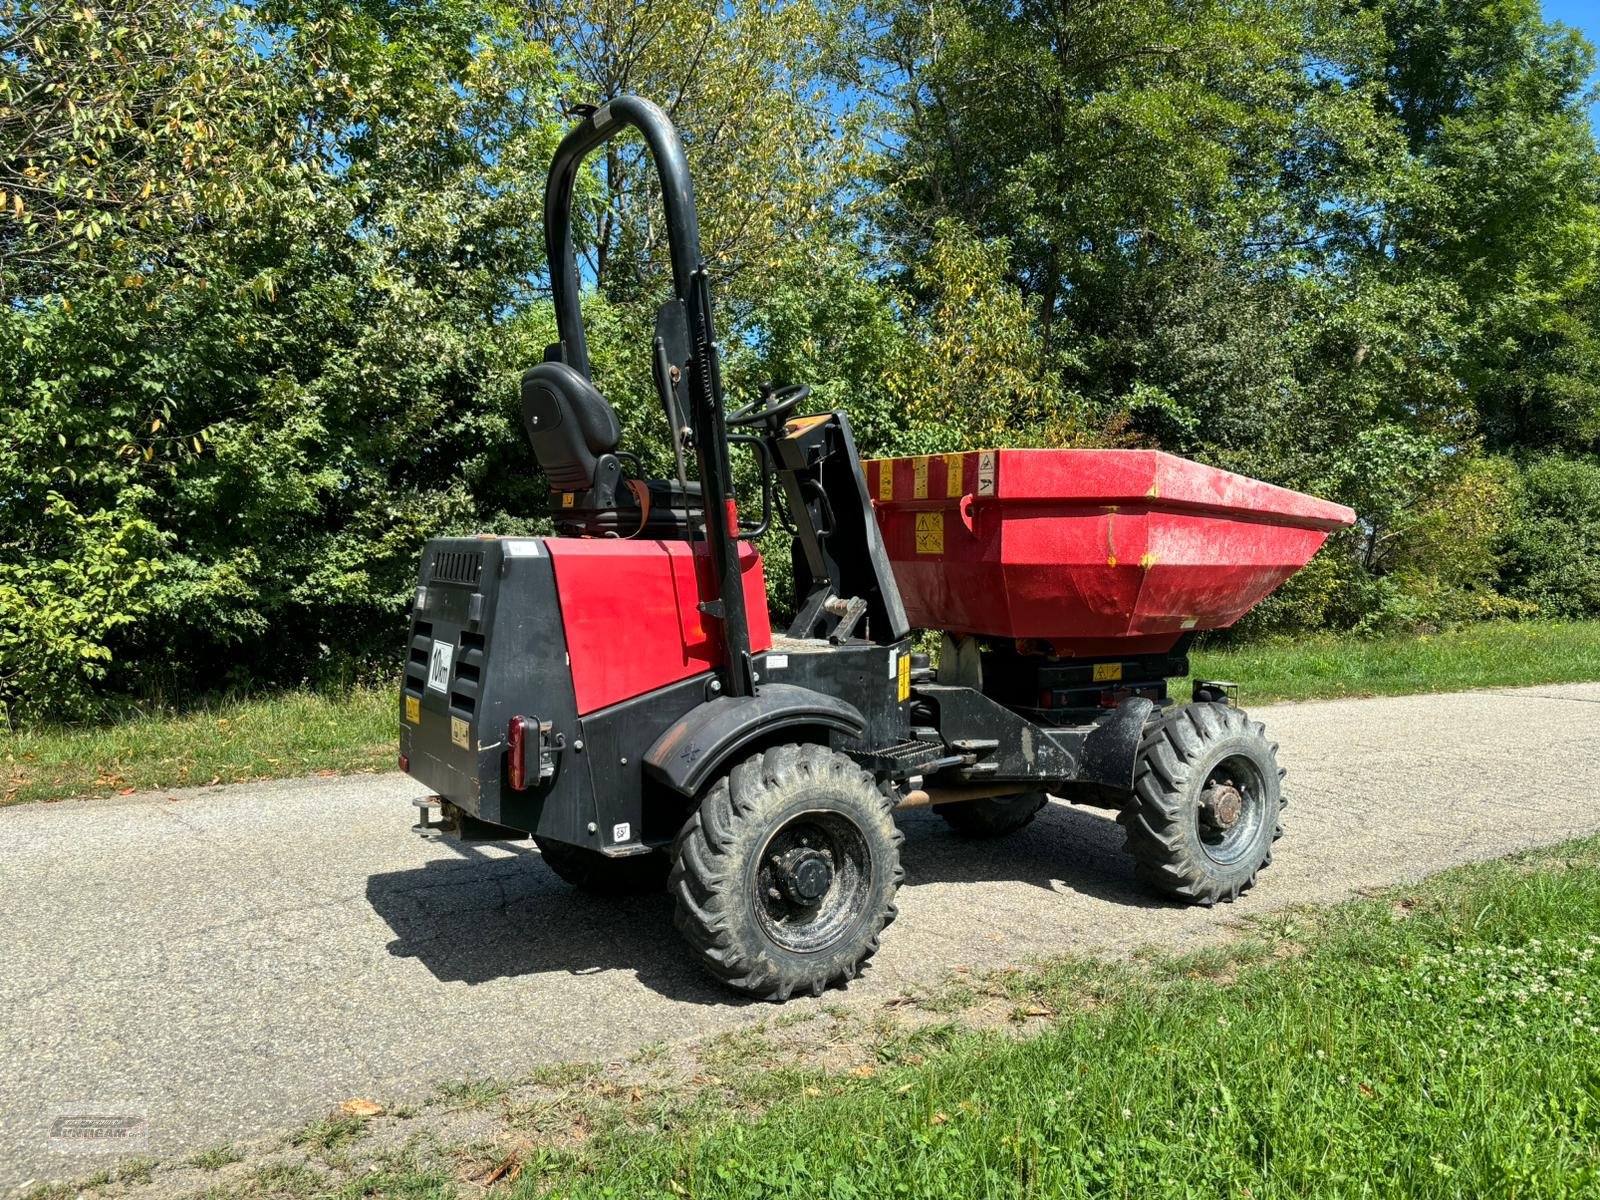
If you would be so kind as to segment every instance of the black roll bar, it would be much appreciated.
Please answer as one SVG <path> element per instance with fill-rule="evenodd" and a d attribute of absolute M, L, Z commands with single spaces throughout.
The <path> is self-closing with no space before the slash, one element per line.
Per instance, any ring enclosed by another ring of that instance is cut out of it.
<path fill-rule="evenodd" d="M 693 356 L 689 365 L 690 420 L 700 477 L 706 534 L 718 587 L 717 599 L 700 603 L 701 613 L 716 619 L 722 635 L 727 665 L 724 695 L 750 695 L 754 688 L 747 614 L 738 558 L 722 388 L 708 277 L 702 257 L 693 188 L 681 139 L 662 109 L 639 96 L 625 95 L 598 106 L 564 136 L 553 159 L 545 195 L 545 237 L 562 357 L 588 379 L 590 366 L 580 307 L 580 282 L 572 236 L 572 203 L 577 174 L 586 156 L 630 126 L 641 132 L 654 162 L 662 190 L 672 266 L 674 294 L 687 311 Z"/>
<path fill-rule="evenodd" d="M 556 152 L 547 183 L 545 202 L 545 230 L 548 260 L 560 339 L 565 345 L 568 363 L 588 377 L 590 369 L 580 307 L 580 286 L 572 237 L 571 211 L 577 172 L 590 153 L 630 126 L 640 131 L 654 160 L 662 189 L 672 263 L 675 296 L 691 308 L 691 278 L 701 266 L 699 229 L 692 183 L 681 141 L 670 121 L 658 106 L 641 97 L 624 95 L 598 107 L 565 135 Z"/>

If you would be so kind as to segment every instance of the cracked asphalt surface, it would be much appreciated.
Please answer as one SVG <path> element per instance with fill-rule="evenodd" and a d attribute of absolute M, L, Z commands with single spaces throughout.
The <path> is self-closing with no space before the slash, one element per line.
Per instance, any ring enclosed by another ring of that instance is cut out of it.
<path fill-rule="evenodd" d="M 746 1003 L 707 982 L 680 950 L 665 897 L 599 902 L 569 890 L 523 845 L 464 846 L 420 838 L 409 830 L 419 786 L 398 775 L 292 781 L 0 809 L 0 1189 L 85 1175 L 108 1164 L 107 1156 L 74 1151 L 49 1136 L 59 1113 L 145 1113 L 149 1155 L 182 1155 L 219 1142 L 259 1140 L 292 1130 L 350 1095 L 403 1103 L 455 1078 L 519 1074 L 544 1061 L 620 1059 L 648 1043 L 714 1033 L 772 1015 L 772 1006 Z M 1235 905 L 1200 911 L 1153 901 L 1134 886 L 1118 828 L 1104 813 L 1052 803 L 1029 830 L 994 843 L 961 842 L 928 810 L 908 814 L 901 916 L 867 974 L 841 998 L 871 1003 L 958 965 L 994 967 L 1067 952 L 1119 953 L 1147 944 L 1179 949 L 1216 936 L 1242 916 L 1293 903 L 1326 902 L 1451 865 L 1600 830 L 1589 777 L 1600 756 L 1600 683 L 1259 708 L 1288 768 L 1288 832 L 1260 886 Z"/>

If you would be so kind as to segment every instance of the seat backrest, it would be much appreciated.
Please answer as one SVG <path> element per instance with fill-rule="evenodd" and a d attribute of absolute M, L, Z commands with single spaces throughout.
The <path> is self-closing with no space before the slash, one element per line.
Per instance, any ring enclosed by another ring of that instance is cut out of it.
<path fill-rule="evenodd" d="M 572 367 L 562 362 L 544 362 L 528 370 L 522 378 L 521 397 L 523 421 L 538 461 L 554 489 L 567 491 L 588 489 L 595 485 L 599 457 L 615 452 L 621 435 L 616 412 L 588 379 Z"/>

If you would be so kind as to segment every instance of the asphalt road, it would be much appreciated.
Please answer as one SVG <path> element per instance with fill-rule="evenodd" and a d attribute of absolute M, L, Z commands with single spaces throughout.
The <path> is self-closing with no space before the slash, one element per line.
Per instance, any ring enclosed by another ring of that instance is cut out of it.
<path fill-rule="evenodd" d="M 62 1114 L 128 1115 L 158 1157 L 293 1129 L 348 1095 L 418 1098 L 446 1079 L 517 1074 L 545 1060 L 613 1060 L 651 1042 L 716 1032 L 772 1014 L 708 984 L 680 951 L 665 898 L 599 902 L 570 891 L 528 849 L 426 841 L 409 832 L 417 786 L 400 776 L 302 780 L 0 810 L 0 1191 L 34 1180 L 81 1177 L 107 1161 L 63 1139 Z M 929 811 L 908 815 L 901 913 L 872 968 L 844 997 L 867 1002 L 958 965 L 999 966 L 1057 952 L 1185 945 L 1215 934 L 1238 916 L 1292 903 L 1327 901 L 1444 867 L 1600 829 L 1591 767 L 1600 760 L 1600 683 L 1426 697 L 1319 703 L 1258 710 L 1282 745 L 1291 809 L 1276 863 L 1240 903 L 1207 911 L 1154 902 L 1134 887 L 1117 826 L 1098 812 L 1052 804 L 1027 832 L 995 843 L 962 843 Z"/>

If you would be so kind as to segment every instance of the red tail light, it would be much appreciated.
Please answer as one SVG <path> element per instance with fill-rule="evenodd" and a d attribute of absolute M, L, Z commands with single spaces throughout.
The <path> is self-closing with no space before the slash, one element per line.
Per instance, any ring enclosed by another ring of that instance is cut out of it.
<path fill-rule="evenodd" d="M 514 790 L 523 790 L 527 787 L 526 770 L 526 746 L 527 728 L 530 723 L 523 716 L 513 716 L 508 723 L 507 739 L 508 753 L 508 769 L 510 785 Z"/>
<path fill-rule="evenodd" d="M 400 771 L 404 773 L 409 773 L 409 755 L 401 754 L 398 759 L 399 767 Z"/>

